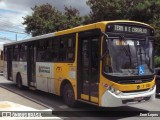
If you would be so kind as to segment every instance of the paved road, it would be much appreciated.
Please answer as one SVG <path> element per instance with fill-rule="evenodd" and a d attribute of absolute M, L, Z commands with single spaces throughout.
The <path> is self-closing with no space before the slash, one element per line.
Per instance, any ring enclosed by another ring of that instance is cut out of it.
<path fill-rule="evenodd" d="M 54 112 L 56 110 L 55 115 L 60 117 L 64 119 L 75 120 L 73 119 L 82 120 L 80 119 L 87 120 L 106 120 L 106 115 L 108 115 L 112 114 L 112 116 L 114 115 L 115 117 L 108 117 L 107 120 L 114 120 L 118 119 L 123 120 L 129 120 L 148 119 L 148 120 L 152 119 L 156 120 L 160 119 L 160 117 L 153 117 L 155 118 L 149 117 L 139 117 L 140 115 L 140 113 L 136 111 L 140 111 L 144 114 L 142 115 L 148 114 L 149 111 L 160 111 L 160 98 L 156 98 L 156 100 L 152 102 L 149 103 L 135 104 L 128 106 L 112 108 L 100 108 L 95 106 L 82 103 L 79 104 L 78 108 L 70 108 L 64 104 L 63 100 L 59 97 L 54 95 L 39 91 L 34 91 L 26 89 L 24 90 L 19 90 L 16 86 L 16 85 L 9 81 L 8 81 L 1 76 L 0 77 L 0 86 L 14 92 L 15 93 L 26 97 L 27 98 L 32 99 L 33 102 L 37 102 L 47 106 L 51 108 Z M 158 113 L 154 112 L 152 112 L 156 114 Z M 120 115 L 123 113 L 123 114 L 121 117 Z M 58 111 L 62 111 L 60 112 L 56 112 Z"/>

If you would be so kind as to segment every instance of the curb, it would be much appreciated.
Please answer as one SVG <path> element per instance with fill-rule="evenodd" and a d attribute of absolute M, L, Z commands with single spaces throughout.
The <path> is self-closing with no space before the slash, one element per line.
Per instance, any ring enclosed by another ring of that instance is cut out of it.
<path fill-rule="evenodd" d="M 25 99 L 31 100 L 31 101 L 36 103 L 42 105 L 42 106 L 52 110 L 53 111 L 55 109 L 43 103 L 31 98 L 24 95 L 20 93 L 18 93 L 2 85 L 0 85 L 0 87 L 1 87 L 9 91 L 21 96 L 22 97 L 27 98 Z"/>

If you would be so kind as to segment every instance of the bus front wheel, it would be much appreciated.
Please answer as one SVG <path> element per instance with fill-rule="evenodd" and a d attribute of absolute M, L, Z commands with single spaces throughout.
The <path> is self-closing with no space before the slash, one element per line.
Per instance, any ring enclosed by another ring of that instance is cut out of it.
<path fill-rule="evenodd" d="M 72 86 L 70 86 L 72 85 L 68 83 L 64 86 L 63 91 L 63 97 L 64 101 L 67 105 L 71 107 L 75 107 L 77 102 L 76 103 L 74 91 Z"/>

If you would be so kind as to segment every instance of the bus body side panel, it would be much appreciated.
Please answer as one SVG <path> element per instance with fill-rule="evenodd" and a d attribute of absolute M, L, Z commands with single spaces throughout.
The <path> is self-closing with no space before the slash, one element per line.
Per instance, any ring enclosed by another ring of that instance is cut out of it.
<path fill-rule="evenodd" d="M 53 93 L 53 94 L 55 93 L 54 88 L 54 70 L 53 72 L 54 65 L 53 63 L 41 62 L 36 62 L 36 88 L 39 90 L 46 92 Z"/>
<path fill-rule="evenodd" d="M 15 61 L 12 62 L 13 68 L 12 66 L 13 76 L 13 82 L 16 83 L 16 77 L 18 73 L 20 73 L 22 80 L 22 85 L 27 86 L 28 86 L 27 77 L 27 62 Z"/>
<path fill-rule="evenodd" d="M 77 94 L 75 93 L 77 92 L 76 89 L 76 67 L 75 65 L 77 64 L 73 63 L 54 63 L 54 74 L 55 72 L 54 80 L 55 84 L 54 85 L 55 89 L 55 93 L 56 95 L 60 95 L 60 88 L 61 84 L 63 81 L 64 80 L 68 80 L 71 84 L 74 90 L 75 96 L 75 98 Z"/>

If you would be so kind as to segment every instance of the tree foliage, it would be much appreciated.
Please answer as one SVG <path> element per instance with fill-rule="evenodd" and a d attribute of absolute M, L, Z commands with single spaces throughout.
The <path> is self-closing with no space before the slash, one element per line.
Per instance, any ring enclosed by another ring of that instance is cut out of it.
<path fill-rule="evenodd" d="M 23 24 L 27 26 L 26 27 L 25 29 L 27 33 L 31 33 L 33 37 L 34 36 L 40 35 L 52 32 L 57 31 L 74 27 L 82 24 L 82 18 L 81 18 L 78 10 L 74 8 L 65 6 L 64 12 L 62 12 L 57 9 L 48 3 L 43 5 L 37 6 L 36 5 L 33 9 L 32 7 L 33 12 L 32 15 L 26 15 L 28 16 L 24 17 L 24 21 Z"/>
<path fill-rule="evenodd" d="M 158 0 L 157 1 L 155 0 L 154 1 L 150 0 L 88 0 L 87 3 L 90 6 L 91 10 L 90 15 L 93 19 L 94 22 L 105 20 L 111 20 L 122 19 L 126 19 L 135 20 L 143 22 L 150 22 L 150 24 L 154 20 L 158 18 L 159 19 L 160 1 Z"/>
<path fill-rule="evenodd" d="M 155 67 L 160 67 L 160 56 L 155 56 L 154 59 Z"/>

